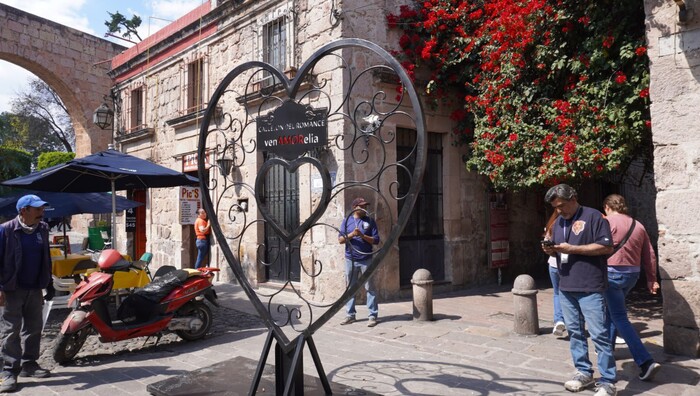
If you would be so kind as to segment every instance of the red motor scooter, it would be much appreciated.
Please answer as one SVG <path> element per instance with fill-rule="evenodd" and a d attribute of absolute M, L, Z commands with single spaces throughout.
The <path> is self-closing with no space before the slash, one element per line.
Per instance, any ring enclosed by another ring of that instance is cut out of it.
<path fill-rule="evenodd" d="M 136 290 L 123 300 L 116 312 L 117 317 L 113 319 L 109 311 L 110 294 L 114 283 L 113 274 L 118 271 L 129 271 L 133 263 L 123 259 L 116 250 L 108 249 L 101 252 L 98 261 L 99 271 L 83 277 L 68 302 L 68 307 L 75 307 L 64 321 L 53 352 L 54 360 L 60 364 L 68 363 L 76 356 L 90 333 L 97 332 L 100 342 L 111 342 L 157 334 L 165 330 L 173 330 L 182 338 L 189 341 L 203 338 L 212 325 L 212 312 L 203 300 L 202 296 L 218 307 L 217 297 L 212 285 L 212 278 L 217 268 L 201 268 L 197 270 L 178 270 L 172 267 L 163 274 L 157 272 L 152 282 L 141 288 Z"/>

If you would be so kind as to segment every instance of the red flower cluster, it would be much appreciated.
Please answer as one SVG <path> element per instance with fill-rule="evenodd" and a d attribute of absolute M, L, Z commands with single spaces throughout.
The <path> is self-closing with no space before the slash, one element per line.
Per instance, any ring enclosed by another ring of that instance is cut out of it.
<path fill-rule="evenodd" d="M 503 164 L 505 160 L 505 156 L 504 155 L 494 151 L 488 150 L 486 150 L 485 154 L 487 160 L 497 167 L 502 165 Z"/>
<path fill-rule="evenodd" d="M 619 84 L 624 84 L 627 80 L 627 78 L 624 73 L 623 73 L 619 71 L 615 73 L 615 82 Z"/>
<path fill-rule="evenodd" d="M 406 70 L 414 79 L 419 68 L 427 74 L 427 81 L 415 81 L 426 86 L 426 91 L 438 101 L 448 96 L 461 105 L 451 113 L 456 137 L 470 148 L 468 166 L 489 178 L 496 188 L 519 189 L 552 182 L 594 176 L 615 170 L 645 149 L 639 144 L 651 139 L 641 138 L 649 134 L 648 65 L 644 43 L 644 6 L 637 0 L 606 2 L 604 7 L 594 0 L 426 0 L 413 7 L 401 7 L 399 14 L 386 17 L 389 26 L 404 29 L 399 41 Z"/>

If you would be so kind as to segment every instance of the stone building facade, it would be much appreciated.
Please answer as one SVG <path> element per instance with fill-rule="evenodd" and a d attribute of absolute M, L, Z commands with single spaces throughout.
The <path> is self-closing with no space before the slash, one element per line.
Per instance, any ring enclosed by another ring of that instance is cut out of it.
<path fill-rule="evenodd" d="M 324 0 L 211 1 L 114 59 L 110 75 L 114 80 L 119 106 L 118 142 L 121 150 L 173 168 L 192 172 L 197 161 L 198 132 L 202 119 L 202 107 L 224 76 L 235 66 L 250 60 L 266 60 L 265 35 L 277 40 L 284 34 L 284 51 L 271 61 L 278 62 L 289 75 L 320 46 L 338 38 L 363 38 L 390 48 L 399 40 L 386 27 L 386 10 L 396 10 L 404 1 L 388 1 L 357 7 Z M 698 73 L 700 32 L 696 1 L 646 1 L 648 52 L 651 62 L 651 90 L 655 161 L 653 178 L 634 169 L 617 185 L 591 185 L 580 188 L 583 203 L 597 208 L 606 194 L 618 191 L 628 198 L 634 216 L 644 223 L 653 240 L 657 240 L 664 308 L 664 346 L 669 352 L 697 357 L 700 350 L 700 309 L 697 241 L 700 231 L 691 214 L 697 205 L 696 188 L 698 145 L 694 132 L 700 119 Z M 489 196 L 485 180 L 464 170 L 461 149 L 450 144 L 451 121 L 441 109 L 426 109 L 427 130 L 434 134 L 436 159 L 440 165 L 439 184 L 442 204 L 438 232 L 429 236 L 439 241 L 442 258 L 434 254 L 424 259 L 440 273 L 438 285 L 450 288 L 495 281 L 496 272 L 489 267 Z M 142 193 L 147 205 L 141 224 L 145 249 L 155 254 L 154 263 L 188 267 L 194 260 L 194 242 L 190 224 L 183 224 L 179 210 L 182 191 L 162 189 Z M 510 266 L 504 270 L 508 276 L 544 270 L 544 258 L 536 245 L 545 216 L 541 191 L 508 195 Z M 342 278 L 341 252 L 333 246 L 335 236 L 328 232 L 313 243 L 330 246 L 324 253 L 332 264 L 324 288 L 301 276 L 300 287 L 322 299 L 334 298 Z M 381 284 L 381 295 L 389 298 L 401 295 L 407 283 L 401 276 L 405 248 L 399 240 L 398 249 L 389 255 L 375 279 Z M 260 265 L 257 248 L 265 231 L 260 229 L 257 236 L 243 243 L 240 258 L 252 283 L 259 285 L 272 281 Z M 337 179 L 359 172 L 338 152 L 330 152 Z M 242 191 L 226 198 L 235 204 L 247 201 L 250 216 L 257 216 L 253 198 Z M 340 222 L 351 196 L 341 198 L 327 222 Z M 257 174 L 254 160 L 251 167 L 237 170 L 243 180 Z M 226 269 L 226 264 L 215 245 L 211 263 Z M 341 133 L 348 127 L 340 122 L 331 126 L 329 134 Z M 211 184 L 220 178 L 213 166 L 205 176 Z M 310 186 L 302 184 L 300 196 L 312 197 Z M 421 249 L 432 252 L 435 247 L 427 237 Z M 385 126 L 397 130 L 406 126 L 395 124 Z M 221 278 L 229 281 L 231 274 L 223 272 Z"/>
<path fill-rule="evenodd" d="M 284 60 L 288 74 L 320 46 L 337 38 L 364 38 L 390 48 L 399 40 L 386 28 L 385 15 L 408 1 L 390 0 L 359 7 L 335 1 L 309 0 L 209 1 L 153 36 L 129 49 L 0 4 L 0 59 L 22 66 L 47 82 L 59 94 L 70 111 L 77 134 L 77 156 L 105 149 L 110 136 L 90 123 L 91 115 L 109 89 L 109 79 L 104 74 L 110 58 L 118 122 L 116 140 L 119 149 L 175 169 L 197 172 L 197 136 L 206 100 L 226 73 L 241 62 L 263 59 L 263 32 L 283 33 L 290 46 Z M 700 231 L 692 216 L 697 206 L 698 141 L 695 131 L 699 122 L 700 4 L 692 0 L 646 1 L 648 52 L 651 62 L 651 93 L 655 161 L 653 178 L 633 170 L 621 183 L 584 185 L 579 189 L 584 203 L 595 208 L 606 193 L 619 192 L 627 197 L 635 217 L 644 223 L 658 247 L 665 324 L 663 345 L 668 352 L 696 357 L 700 352 L 700 308 L 697 240 Z M 460 149 L 450 145 L 450 121 L 441 110 L 425 109 L 428 131 L 435 134 L 441 192 L 440 231 L 422 241 L 421 249 L 433 252 L 437 240 L 442 253 L 424 260 L 440 273 L 438 287 L 462 287 L 496 280 L 496 270 L 489 268 L 489 229 L 487 184 L 479 177 L 463 170 Z M 156 189 L 128 193 L 147 204 L 138 214 L 138 230 L 129 232 L 119 248 L 131 252 L 152 251 L 156 265 L 192 266 L 195 254 L 192 226 L 182 220 L 181 206 L 196 193 L 189 189 Z M 544 272 L 543 258 L 536 245 L 545 216 L 541 191 L 508 195 L 510 265 L 502 270 L 507 281 L 520 273 Z M 407 290 L 402 275 L 401 239 L 397 250 L 391 253 L 377 276 L 384 297 L 395 297 Z M 339 265 L 333 265 L 323 290 L 306 278 L 299 281 L 300 286 L 320 299 L 331 298 L 343 272 Z M 246 244 L 242 256 L 251 281 L 261 285 L 271 281 L 257 263 L 255 237 Z M 340 153 L 332 153 L 337 177 L 358 173 Z M 340 254 L 333 244 L 332 232 L 313 240 L 318 245 L 328 244 L 329 262 L 340 263 Z M 350 197 L 342 197 L 329 222 L 339 221 Z M 215 245 L 211 264 L 227 268 L 219 249 Z M 232 202 L 252 201 L 250 195 L 230 196 Z M 207 175 L 211 182 L 220 178 L 215 168 Z M 256 174 L 254 167 L 241 172 L 242 177 Z M 396 130 L 407 125 L 389 124 L 386 129 Z M 222 272 L 220 280 L 230 280 L 230 273 Z M 337 125 L 333 129 L 345 130 L 346 126 Z M 409 247 L 416 239 L 406 238 Z M 125 232 L 123 220 L 119 232 Z"/>
<path fill-rule="evenodd" d="M 110 75 L 115 81 L 114 91 L 117 105 L 117 145 L 123 152 L 149 159 L 162 165 L 196 174 L 198 139 L 207 102 L 227 73 L 244 62 L 262 60 L 279 64 L 290 77 L 307 58 L 323 45 L 340 38 L 363 38 L 383 46 L 399 42 L 386 27 L 386 9 L 398 9 L 398 5 L 334 8 L 336 2 L 320 0 L 271 0 L 267 1 L 229 1 L 207 2 L 162 30 L 114 58 Z M 451 144 L 452 125 L 447 112 L 436 109 L 425 109 L 434 173 L 429 175 L 437 186 L 432 197 L 439 207 L 430 207 L 433 226 L 430 235 L 404 235 L 399 241 L 399 249 L 393 249 L 375 276 L 384 298 L 394 298 L 410 291 L 410 276 L 415 269 L 429 265 L 436 277 L 437 287 L 452 288 L 494 281 L 494 270 L 488 267 L 488 220 L 487 214 L 488 196 L 482 178 L 464 171 L 462 149 Z M 139 217 L 136 232 L 130 233 L 130 246 L 120 247 L 152 252 L 155 265 L 192 266 L 196 256 L 192 226 L 182 215 L 183 189 L 152 189 L 130 195 L 146 202 L 144 213 Z M 337 241 L 337 230 L 313 234 L 314 251 L 325 258 L 324 276 L 320 278 L 299 277 L 299 287 L 321 300 L 335 299 L 343 289 L 343 252 Z M 247 237 L 237 252 L 253 285 L 286 280 L 273 278 L 261 263 L 259 247 L 265 236 L 262 226 L 253 237 Z M 352 165 L 347 153 L 331 149 L 324 158 L 338 182 L 351 177 L 360 178 L 365 169 Z M 354 195 L 350 192 L 337 196 L 322 221 L 339 226 Z M 227 208 L 246 201 L 248 217 L 259 219 L 254 197 L 243 189 L 225 197 L 220 207 Z M 252 185 L 262 159 L 259 155 L 236 170 L 239 179 Z M 211 264 L 222 268 L 220 279 L 228 282 L 232 276 L 218 246 L 214 245 Z M 210 155 L 205 176 L 210 186 L 223 184 L 223 178 L 215 164 L 216 158 Z M 313 201 L 312 187 L 304 173 L 300 172 L 299 199 Z M 329 120 L 329 141 L 350 128 L 346 120 Z M 382 128 L 392 133 L 414 126 L 389 119 Z M 342 80 L 329 78 L 332 96 L 343 95 Z M 379 216 L 379 229 L 391 229 L 391 216 Z M 269 55 L 268 47 L 281 43 L 278 53 Z M 339 65 L 325 71 L 330 75 L 343 69 Z M 389 205 L 382 209 L 395 215 L 397 207 Z M 234 107 L 230 102 L 222 110 L 225 114 Z M 395 85 L 387 84 L 386 88 L 394 94 Z M 412 253 L 401 258 L 400 250 Z"/>

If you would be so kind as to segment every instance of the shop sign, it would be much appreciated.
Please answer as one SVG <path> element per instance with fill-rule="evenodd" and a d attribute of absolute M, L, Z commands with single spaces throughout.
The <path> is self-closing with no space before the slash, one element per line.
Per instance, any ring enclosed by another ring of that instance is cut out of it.
<path fill-rule="evenodd" d="M 201 193 L 199 187 L 181 186 L 179 188 L 180 194 L 179 198 L 180 224 L 185 225 L 193 225 L 197 217 L 197 210 L 202 207 L 201 200 Z"/>
<path fill-rule="evenodd" d="M 126 232 L 135 232 L 136 230 L 136 212 L 135 208 L 130 208 L 125 210 L 125 228 Z"/>
<path fill-rule="evenodd" d="M 321 175 L 317 173 L 313 173 L 311 176 L 311 193 L 321 193 L 323 190 L 323 180 Z M 336 172 L 329 172 L 331 181 L 331 186 L 336 186 Z"/>
<path fill-rule="evenodd" d="M 182 173 L 189 172 L 196 172 L 198 169 L 198 152 L 186 154 L 182 156 Z M 214 151 L 212 150 L 208 150 L 205 156 L 205 169 L 209 169 L 211 166 L 212 160 L 211 162 L 211 157 Z"/>
<path fill-rule="evenodd" d="M 509 241 L 508 212 L 505 193 L 491 193 L 489 197 L 489 225 L 490 243 L 489 264 L 490 268 L 500 268 L 509 265 Z"/>
<path fill-rule="evenodd" d="M 327 109 L 314 109 L 309 106 L 299 104 L 288 100 L 268 115 L 256 118 L 258 150 L 265 151 L 275 154 L 287 160 L 293 160 L 308 150 L 318 147 L 326 146 L 328 133 L 327 126 Z"/>

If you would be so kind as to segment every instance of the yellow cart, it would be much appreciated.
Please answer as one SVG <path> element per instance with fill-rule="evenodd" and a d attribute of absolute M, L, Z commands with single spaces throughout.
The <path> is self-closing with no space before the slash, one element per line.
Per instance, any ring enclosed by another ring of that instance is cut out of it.
<path fill-rule="evenodd" d="M 67 301 L 77 285 L 74 275 L 84 274 L 88 275 L 99 270 L 97 264 L 90 255 L 74 254 L 64 255 L 59 249 L 51 249 L 52 263 L 52 271 L 55 291 L 67 293 L 67 295 L 56 296 L 54 304 L 54 307 L 59 308 L 66 307 Z M 150 276 L 147 270 L 147 265 L 150 261 L 151 255 L 148 253 L 142 257 L 140 268 L 131 268 L 128 272 L 120 271 L 114 273 L 114 281 L 113 292 L 117 297 L 132 289 L 142 287 L 146 285 L 150 282 Z M 125 253 L 122 257 L 127 261 L 131 261 L 131 257 Z M 144 262 L 144 257 L 149 261 Z"/>

